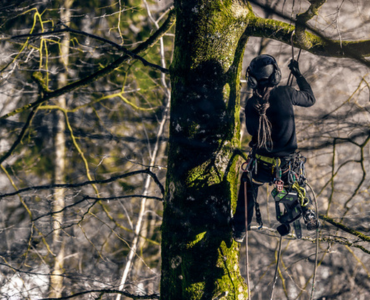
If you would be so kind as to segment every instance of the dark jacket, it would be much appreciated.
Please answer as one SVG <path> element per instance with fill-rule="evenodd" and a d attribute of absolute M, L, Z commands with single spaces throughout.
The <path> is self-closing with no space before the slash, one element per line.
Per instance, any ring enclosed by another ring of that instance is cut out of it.
<path fill-rule="evenodd" d="M 311 87 L 303 76 L 297 77 L 297 81 L 300 91 L 288 86 L 280 86 L 276 87 L 271 91 L 269 100 L 270 106 L 266 111 L 266 115 L 272 126 L 272 130 L 271 134 L 273 145 L 272 149 L 261 148 L 256 150 L 256 153 L 262 155 L 272 157 L 281 157 L 286 156 L 294 152 L 297 148 L 297 143 L 294 116 L 293 105 L 309 107 L 315 104 L 315 98 Z M 259 120 L 259 115 L 254 106 L 257 100 L 257 96 L 252 96 L 247 102 L 245 109 L 247 131 L 252 137 L 250 144 L 251 147 L 257 143 Z"/>

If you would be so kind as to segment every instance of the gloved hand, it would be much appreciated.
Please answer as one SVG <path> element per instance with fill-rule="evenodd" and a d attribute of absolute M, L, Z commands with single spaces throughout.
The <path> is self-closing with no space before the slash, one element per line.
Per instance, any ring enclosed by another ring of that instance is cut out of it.
<path fill-rule="evenodd" d="M 292 59 L 289 64 L 288 67 L 291 71 L 292 73 L 295 77 L 302 76 L 302 75 L 299 69 L 299 65 L 298 61 Z"/>

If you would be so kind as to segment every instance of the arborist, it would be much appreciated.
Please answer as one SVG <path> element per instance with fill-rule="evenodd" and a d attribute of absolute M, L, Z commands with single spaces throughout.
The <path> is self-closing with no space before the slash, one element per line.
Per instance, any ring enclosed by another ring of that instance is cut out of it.
<path fill-rule="evenodd" d="M 320 225 L 316 213 L 311 207 L 311 201 L 306 193 L 305 186 L 306 180 L 304 170 L 305 158 L 297 150 L 297 142 L 293 106 L 312 107 L 316 100 L 310 85 L 300 72 L 298 61 L 292 59 L 288 67 L 295 78 L 299 87 L 299 91 L 289 86 L 278 86 L 281 80 L 281 71 L 274 57 L 264 54 L 254 58 L 247 69 L 247 79 L 249 87 L 253 89 L 253 95 L 248 100 L 245 107 L 246 127 L 252 139 L 249 145 L 252 149 L 248 160 L 245 164 L 240 186 L 236 211 L 232 221 L 234 240 L 240 243 L 244 240 L 246 229 L 250 229 L 253 213 L 255 208 L 257 221 L 262 227 L 262 220 L 257 199 L 259 187 L 265 183 L 276 185 L 272 193 L 275 200 L 277 218 L 282 225 L 277 228 L 281 236 L 289 233 L 291 224 L 293 224 L 299 239 L 301 237 L 299 220 L 302 216 L 308 230 L 316 230 Z M 247 214 L 245 214 L 245 205 L 247 201 Z"/>

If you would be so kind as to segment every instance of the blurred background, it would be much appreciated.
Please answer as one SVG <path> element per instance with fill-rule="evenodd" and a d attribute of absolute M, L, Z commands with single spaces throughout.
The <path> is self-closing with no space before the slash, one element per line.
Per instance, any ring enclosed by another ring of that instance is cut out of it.
<path fill-rule="evenodd" d="M 165 184 L 168 132 L 167 125 L 171 86 L 169 76 L 130 57 L 118 66 L 113 63 L 124 56 L 121 47 L 133 51 L 142 45 L 165 21 L 173 1 L 135 0 L 43 0 L 39 1 L 3 0 L 0 7 L 0 299 L 39 299 L 45 297 L 62 297 L 85 290 L 122 289 L 135 295 L 159 293 L 162 202 L 161 184 Z M 369 198 L 370 80 L 368 67 L 352 59 L 316 56 L 303 50 L 299 61 L 301 71 L 311 85 L 317 100 L 315 107 L 295 109 L 299 147 L 307 160 L 307 178 L 317 195 L 321 224 L 315 299 L 369 299 L 370 295 L 370 202 Z M 266 300 L 270 293 L 274 272 L 278 239 L 275 230 L 278 225 L 269 186 L 260 189 L 259 200 L 265 228 L 258 230 L 255 222 L 250 237 L 250 270 L 252 299 Z M 315 233 L 304 231 L 302 241 L 290 236 L 283 239 L 280 270 L 274 299 L 308 299 L 315 260 Z M 308 24 L 329 38 L 342 41 L 370 40 L 370 3 L 365 0 L 329 0 Z M 242 80 L 249 63 L 256 55 L 267 53 L 275 57 L 283 73 L 282 84 L 286 84 L 289 73 L 287 66 L 291 58 L 291 46 L 269 38 L 250 37 L 245 51 Z M 171 63 L 175 37 L 174 26 L 156 44 L 140 54 L 148 61 L 167 69 Z M 306 11 L 310 3 L 305 0 L 259 0 L 264 4 L 294 19 L 296 14 Z M 25 107 L 52 92 L 74 83 L 77 88 L 32 108 Z M 244 112 L 242 108 L 242 150 L 248 151 L 249 138 L 244 125 Z M 283 19 L 252 4 L 255 14 L 266 18 Z M 239 255 L 242 275 L 246 276 L 244 244 Z M 242 81 L 242 107 L 250 94 L 246 84 Z M 157 176 L 158 183 L 146 172 L 131 173 L 139 170 L 149 170 Z M 127 299 L 114 294 L 104 294 L 105 299 Z M 110 69 L 101 76 L 89 77 L 97 72 Z M 80 299 L 90 299 L 92 294 L 81 295 Z"/>

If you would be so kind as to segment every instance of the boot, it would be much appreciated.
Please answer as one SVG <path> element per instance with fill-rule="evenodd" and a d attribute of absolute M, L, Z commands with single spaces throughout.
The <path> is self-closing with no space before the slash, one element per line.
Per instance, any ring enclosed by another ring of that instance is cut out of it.
<path fill-rule="evenodd" d="M 242 243 L 246 235 L 246 232 L 240 231 L 233 231 L 233 239 L 238 243 Z"/>

